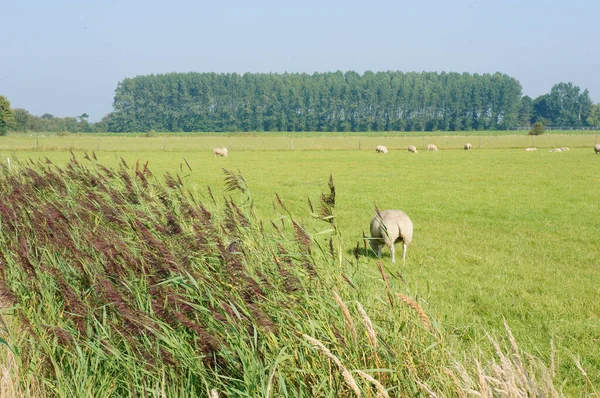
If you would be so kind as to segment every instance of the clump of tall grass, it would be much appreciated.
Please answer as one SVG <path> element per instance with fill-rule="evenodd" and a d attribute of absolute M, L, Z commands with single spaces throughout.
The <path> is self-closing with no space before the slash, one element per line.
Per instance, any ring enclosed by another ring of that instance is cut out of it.
<path fill-rule="evenodd" d="M 380 264 L 383 291 L 365 299 L 346 274 L 359 268 L 361 259 L 345 260 L 338 244 L 298 222 L 277 196 L 285 215 L 268 229 L 254 216 L 253 201 L 242 174 L 226 171 L 226 183 L 231 195 L 218 200 L 210 189 L 206 204 L 199 194 L 189 191 L 179 176 L 165 175 L 163 184 L 145 165 L 130 166 L 123 160 L 116 170 L 101 166 L 93 153 L 80 160 L 74 156 L 64 168 L 47 162 L 27 162 L 0 170 L 0 294 L 4 324 L 1 335 L 7 355 L 15 356 L 8 378 L 35 396 L 245 396 L 439 396 L 557 394 L 552 378 L 539 361 L 520 353 L 509 332 L 511 348 L 507 353 L 494 341 L 498 358 L 485 363 L 469 353 L 455 354 L 449 340 L 416 300 L 398 291 L 395 295 L 387 275 Z M 334 222 L 335 188 L 331 177 L 328 193 L 321 196 L 321 210 L 313 215 L 328 224 L 327 234 L 340 234 Z"/>

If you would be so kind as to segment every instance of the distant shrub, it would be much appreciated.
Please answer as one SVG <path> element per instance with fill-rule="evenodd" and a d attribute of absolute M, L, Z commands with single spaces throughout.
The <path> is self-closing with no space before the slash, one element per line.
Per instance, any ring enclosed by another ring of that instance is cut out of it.
<path fill-rule="evenodd" d="M 153 129 L 149 130 L 149 131 L 145 133 L 145 137 L 156 137 L 157 135 L 156 131 Z"/>
<path fill-rule="evenodd" d="M 57 136 L 62 137 L 68 136 L 71 134 L 67 131 L 59 131 L 55 134 L 57 134 Z"/>
<path fill-rule="evenodd" d="M 534 123 L 534 124 L 530 131 L 529 130 L 529 135 L 540 135 L 544 133 L 545 129 L 545 128 L 544 124 L 538 121 L 539 122 Z"/>

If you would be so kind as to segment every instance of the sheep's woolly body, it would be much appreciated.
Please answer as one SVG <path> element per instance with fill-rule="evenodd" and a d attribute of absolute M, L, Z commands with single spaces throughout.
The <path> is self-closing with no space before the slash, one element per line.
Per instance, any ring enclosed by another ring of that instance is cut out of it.
<path fill-rule="evenodd" d="M 473 146 L 469 143 L 466 143 L 464 146 L 464 150 L 470 150 L 472 147 Z"/>
<path fill-rule="evenodd" d="M 569 151 L 570 150 L 569 147 L 560 147 L 561 151 Z"/>
<path fill-rule="evenodd" d="M 382 145 L 378 145 L 376 148 L 376 152 L 379 153 L 388 153 L 388 151 L 387 147 Z"/>
<path fill-rule="evenodd" d="M 436 145 L 432 144 L 428 144 L 427 147 L 427 151 L 438 151 L 438 149 Z"/>
<path fill-rule="evenodd" d="M 562 152 L 562 149 L 560 148 L 555 148 L 549 151 L 550 152 Z"/>
<path fill-rule="evenodd" d="M 227 157 L 228 155 L 228 148 L 224 147 L 225 148 L 213 148 L 213 155 L 216 156 L 222 156 Z"/>
<path fill-rule="evenodd" d="M 528 147 L 530 148 L 525 148 L 525 151 L 535 151 L 538 149 L 534 147 Z"/>
<path fill-rule="evenodd" d="M 596 154 L 600 153 L 600 144 L 595 144 L 594 146 L 594 150 Z"/>
<path fill-rule="evenodd" d="M 415 146 L 412 145 L 408 147 L 408 151 L 413 153 L 417 153 L 417 150 Z"/>
<path fill-rule="evenodd" d="M 384 210 L 375 215 L 371 222 L 370 227 L 371 236 L 370 243 L 371 248 L 381 257 L 381 250 L 383 245 L 389 246 L 391 252 L 392 260 L 395 264 L 395 251 L 394 244 L 400 241 L 403 241 L 403 248 L 402 259 L 405 259 L 407 248 L 411 243 L 413 234 L 413 224 L 409 217 L 401 210 Z"/>

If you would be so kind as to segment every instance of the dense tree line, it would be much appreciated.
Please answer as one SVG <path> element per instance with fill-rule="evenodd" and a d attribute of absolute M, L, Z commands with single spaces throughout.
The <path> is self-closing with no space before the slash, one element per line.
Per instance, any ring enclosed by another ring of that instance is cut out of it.
<path fill-rule="evenodd" d="M 96 123 L 88 123 L 88 115 L 60 118 L 47 114 L 35 116 L 23 109 L 10 110 L 10 105 L 6 99 L 0 105 L 0 134 L 8 129 L 19 131 L 74 132 L 114 131 L 119 132 L 175 131 L 426 131 L 439 130 L 449 131 L 503 129 L 528 126 L 538 121 L 549 127 L 576 128 L 600 125 L 600 104 L 593 105 L 587 89 L 582 91 L 571 83 L 557 83 L 549 93 L 534 99 L 521 95 L 522 89 L 518 80 L 503 74 L 434 73 L 372 72 L 338 72 L 303 74 L 259 74 L 175 73 L 127 78 L 117 84 L 112 111 Z"/>
<path fill-rule="evenodd" d="M 88 121 L 89 116 L 85 113 L 77 117 L 56 117 L 47 113 L 40 116 L 33 115 L 24 109 L 17 108 L 13 110 L 14 120 L 12 130 L 19 132 L 67 132 L 71 133 L 80 132 L 106 131 L 106 125 L 104 130 L 99 129 L 100 125 L 97 125 Z"/>
<path fill-rule="evenodd" d="M 521 85 L 517 80 L 504 74 L 406 73 L 389 71 L 373 73 L 340 72 L 305 74 L 256 74 L 176 73 L 128 78 L 118 84 L 114 100 L 114 111 L 106 121 L 111 131 L 147 131 L 151 129 L 159 131 L 345 131 L 482 130 L 512 127 L 518 124 L 521 105 Z"/>

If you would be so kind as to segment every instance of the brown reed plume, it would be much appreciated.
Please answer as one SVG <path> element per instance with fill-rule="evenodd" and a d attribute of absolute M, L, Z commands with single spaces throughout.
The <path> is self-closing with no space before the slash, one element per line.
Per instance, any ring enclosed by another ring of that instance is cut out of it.
<path fill-rule="evenodd" d="M 338 292 L 334 290 L 333 295 L 334 299 L 339 306 L 342 312 L 344 319 L 344 323 L 346 328 L 350 333 L 356 342 L 357 335 L 356 330 L 353 319 L 347 306 L 340 296 L 339 296 Z"/>
<path fill-rule="evenodd" d="M 371 320 L 368 316 L 366 312 L 360 303 L 361 302 L 356 303 L 358 311 L 361 316 L 364 325 L 372 348 L 376 351 L 378 347 L 377 335 Z"/>
<path fill-rule="evenodd" d="M 329 193 L 321 193 L 321 205 L 319 214 L 322 219 L 334 225 L 334 218 L 333 211 L 335 207 L 335 202 L 336 196 L 335 187 L 332 175 L 331 173 L 328 182 Z"/>
<path fill-rule="evenodd" d="M 294 229 L 296 240 L 302 249 L 310 255 L 311 249 L 312 241 L 310 237 L 306 232 L 296 221 L 292 220 L 292 224 Z"/>
<path fill-rule="evenodd" d="M 226 191 L 233 191 L 237 190 L 244 193 L 248 192 L 248 186 L 247 182 L 239 170 L 237 174 L 229 169 L 222 168 L 223 173 L 226 175 L 225 180 Z"/>
<path fill-rule="evenodd" d="M 414 311 L 416 312 L 418 316 L 422 323 L 428 331 L 432 331 L 432 326 L 431 322 L 429 318 L 422 308 L 415 300 L 408 296 L 398 293 L 397 292 L 397 297 Z"/>

